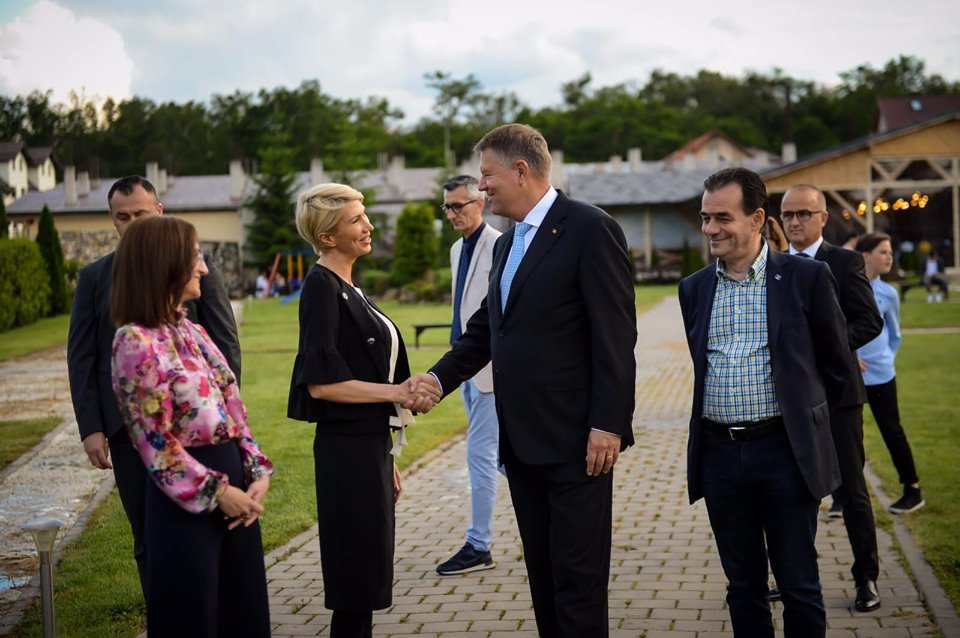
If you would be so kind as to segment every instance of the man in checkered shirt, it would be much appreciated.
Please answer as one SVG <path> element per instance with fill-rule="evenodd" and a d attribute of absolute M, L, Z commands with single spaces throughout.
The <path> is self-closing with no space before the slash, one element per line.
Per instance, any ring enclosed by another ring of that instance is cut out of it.
<path fill-rule="evenodd" d="M 743 168 L 721 170 L 705 180 L 701 214 L 702 228 L 717 261 L 680 282 L 679 294 L 689 349 L 694 363 L 695 382 L 688 448 L 688 486 L 691 503 L 704 496 L 728 585 L 727 599 L 735 636 L 775 636 L 767 595 L 767 557 L 782 595 L 786 637 L 825 637 L 826 623 L 814 545 L 819 501 L 840 483 L 840 474 L 830 429 L 828 400 L 846 374 L 846 324 L 836 296 L 836 284 L 826 264 L 771 251 L 760 235 L 765 222 L 766 188 L 758 175 Z"/>

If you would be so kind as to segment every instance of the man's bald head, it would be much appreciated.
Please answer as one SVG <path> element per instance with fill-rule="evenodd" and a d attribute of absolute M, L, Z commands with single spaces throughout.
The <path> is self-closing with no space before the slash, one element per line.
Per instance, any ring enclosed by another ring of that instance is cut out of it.
<path fill-rule="evenodd" d="M 781 202 L 781 218 L 786 236 L 790 243 L 796 250 L 801 251 L 819 240 L 822 236 L 823 229 L 828 221 L 828 215 L 825 196 L 821 190 L 814 186 L 807 184 L 799 184 L 792 187 L 785 192 Z"/>
<path fill-rule="evenodd" d="M 795 192 L 809 194 L 816 197 L 817 209 L 825 211 L 827 207 L 826 199 L 824 194 L 820 189 L 815 186 L 807 184 L 799 184 L 791 187 L 784 193 L 783 200 L 787 200 L 789 195 Z"/>

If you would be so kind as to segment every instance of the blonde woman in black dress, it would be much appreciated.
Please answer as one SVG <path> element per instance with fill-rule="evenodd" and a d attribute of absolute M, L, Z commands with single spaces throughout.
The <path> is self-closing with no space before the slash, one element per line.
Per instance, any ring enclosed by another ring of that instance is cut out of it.
<path fill-rule="evenodd" d="M 356 259 L 371 252 L 373 227 L 365 213 L 362 193 L 340 183 L 314 186 L 299 196 L 296 211 L 297 232 L 318 252 L 319 259 L 306 276 L 300 301 L 300 332 L 298 352 L 292 375 L 288 411 L 290 418 L 316 423 L 314 446 L 319 533 L 326 608 L 334 610 L 330 635 L 336 638 L 372 636 L 372 611 L 389 607 L 392 599 L 394 540 L 394 504 L 402 489 L 394 458 L 405 441 L 405 427 L 414 420 L 408 408 L 416 397 L 405 382 L 411 375 L 402 336 L 393 322 L 354 284 L 353 267 Z"/>

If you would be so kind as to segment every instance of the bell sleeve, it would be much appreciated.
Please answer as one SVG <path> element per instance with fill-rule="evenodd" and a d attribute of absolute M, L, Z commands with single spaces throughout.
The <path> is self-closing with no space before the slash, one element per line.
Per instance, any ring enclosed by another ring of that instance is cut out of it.
<path fill-rule="evenodd" d="M 315 275 L 307 278 L 300 300 L 300 333 L 298 351 L 291 376 L 290 399 L 288 405 L 288 418 L 315 422 L 318 417 L 317 401 L 309 396 L 308 385 L 326 385 L 354 379 L 355 375 L 336 347 L 340 328 L 340 303 L 337 286 L 330 278 L 322 275 Z"/>

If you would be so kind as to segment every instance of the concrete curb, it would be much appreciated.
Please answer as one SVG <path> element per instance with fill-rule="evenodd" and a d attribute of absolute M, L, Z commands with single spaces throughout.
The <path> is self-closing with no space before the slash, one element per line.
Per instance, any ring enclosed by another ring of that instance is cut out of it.
<path fill-rule="evenodd" d="M 945 638 L 960 638 L 960 617 L 913 537 L 900 515 L 890 515 L 893 521 L 894 534 L 906 559 L 918 588 L 933 619 Z M 868 464 L 864 467 L 864 473 L 876 498 L 886 510 L 893 501 L 886 493 L 880 479 Z"/>

